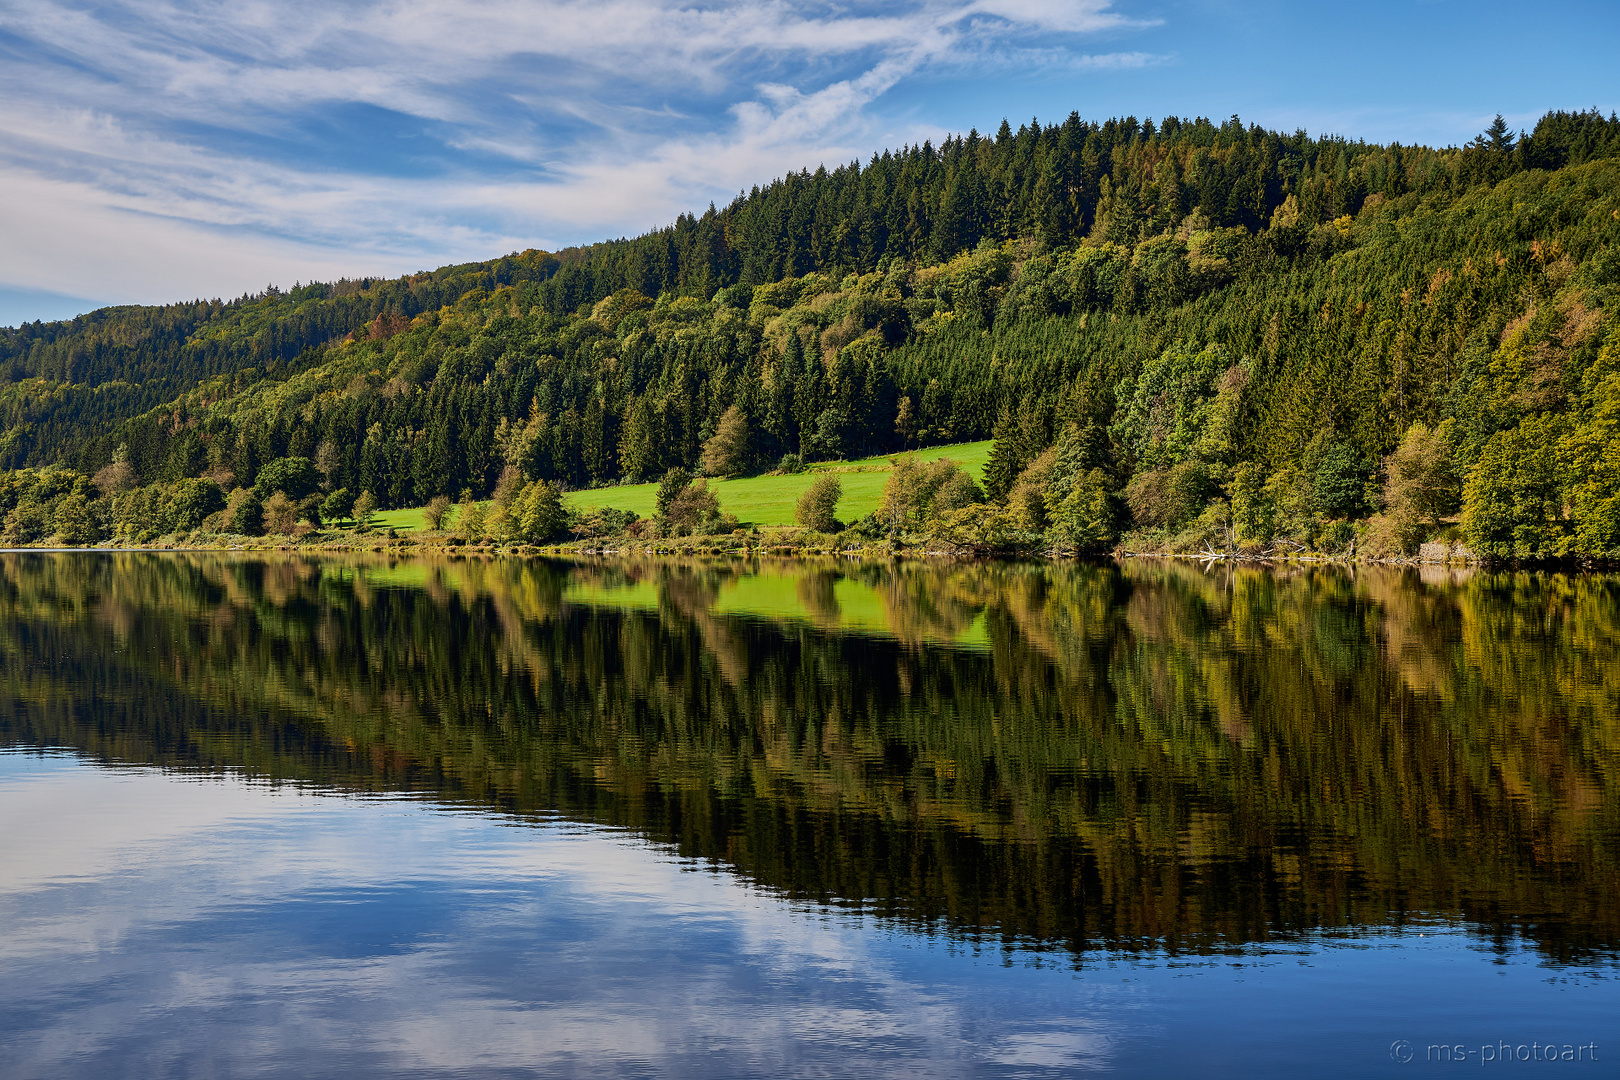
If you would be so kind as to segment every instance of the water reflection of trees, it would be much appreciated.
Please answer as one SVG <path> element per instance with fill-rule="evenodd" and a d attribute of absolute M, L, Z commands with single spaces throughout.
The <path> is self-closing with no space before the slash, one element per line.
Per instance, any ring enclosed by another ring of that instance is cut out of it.
<path fill-rule="evenodd" d="M 1620 581 L 1612 577 L 1495 573 L 1424 581 L 1405 571 L 1215 569 L 1156 562 L 1090 566 L 622 563 L 330 561 L 146 555 L 0 556 L 6 660 L 0 719 L 12 738 L 77 746 L 106 757 L 189 766 L 245 766 L 269 775 L 368 788 L 409 788 L 518 813 L 546 810 L 630 827 L 795 896 L 854 903 L 952 931 L 1084 946 L 1203 948 L 1324 927 L 1389 924 L 1420 913 L 1459 914 L 1496 934 L 1525 933 L 1560 958 L 1620 943 L 1620 686 L 1606 676 L 1620 658 Z M 718 614 L 717 599 L 747 574 L 793 575 L 794 618 Z M 888 633 L 842 634 L 841 586 L 867 587 Z M 656 609 L 615 608 L 611 598 L 637 587 L 657 597 Z M 945 646 L 982 620 L 983 647 Z"/>

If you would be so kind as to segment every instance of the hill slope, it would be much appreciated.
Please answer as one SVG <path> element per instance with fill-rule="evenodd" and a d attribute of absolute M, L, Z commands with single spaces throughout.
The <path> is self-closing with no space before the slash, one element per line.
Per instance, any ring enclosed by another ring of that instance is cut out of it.
<path fill-rule="evenodd" d="M 64 463 L 89 473 L 117 456 L 146 485 L 208 475 L 228 490 L 285 457 L 312 459 L 326 487 L 372 492 L 383 507 L 494 491 L 504 468 L 574 487 L 656 477 L 670 467 L 693 467 L 726 431 L 723 473 L 759 471 L 787 453 L 818 459 L 994 436 L 985 486 L 1016 528 L 1062 537 L 1059 546 L 1098 546 L 1129 526 L 1168 543 L 1347 545 L 1354 538 L 1403 549 L 1460 506 L 1469 540 L 1490 554 L 1530 556 L 1620 553 L 1620 345 L 1610 313 L 1620 276 L 1620 121 L 1591 114 L 1550 114 L 1522 141 L 1496 129 L 1461 151 L 1372 145 L 1197 122 L 1030 125 L 875 157 L 868 166 L 796 175 L 650 236 L 549 255 L 540 251 L 397 281 L 316 286 L 234 302 L 101 312 L 72 323 L 10 331 L 0 355 L 0 465 Z"/>

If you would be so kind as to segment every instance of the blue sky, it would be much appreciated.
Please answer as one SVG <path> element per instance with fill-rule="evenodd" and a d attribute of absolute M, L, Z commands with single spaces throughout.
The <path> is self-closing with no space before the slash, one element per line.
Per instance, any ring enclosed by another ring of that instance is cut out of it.
<path fill-rule="evenodd" d="M 887 146 L 1030 118 L 1205 115 L 1382 141 L 1458 144 L 1478 133 L 1497 111 L 1524 127 L 1549 108 L 1620 108 L 1620 3 L 1517 4 L 1432 0 L 1351 5 L 1215 0 L 904 0 L 867 4 L 636 0 L 232 0 L 0 0 L 0 324 L 68 316 L 104 303 L 153 303 L 364 274 L 394 274 L 531 247 L 549 248 L 642 231 L 796 167 L 847 161 Z"/>

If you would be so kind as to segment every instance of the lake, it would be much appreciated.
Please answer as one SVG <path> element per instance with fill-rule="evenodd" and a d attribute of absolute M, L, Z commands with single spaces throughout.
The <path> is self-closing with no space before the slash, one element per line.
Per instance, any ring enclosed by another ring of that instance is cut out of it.
<path fill-rule="evenodd" d="M 454 560 L 89 552 L 0 553 L 0 1077 L 1051 1076 L 1361 1077 L 1484 1068 L 1487 1074 L 1616 1075 L 1620 1005 L 1620 575 L 1211 566 L 1150 560 L 1087 564 Z"/>

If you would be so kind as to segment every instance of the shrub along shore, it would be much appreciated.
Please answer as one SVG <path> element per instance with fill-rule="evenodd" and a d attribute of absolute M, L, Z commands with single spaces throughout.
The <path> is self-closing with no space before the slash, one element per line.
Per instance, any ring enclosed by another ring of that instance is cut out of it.
<path fill-rule="evenodd" d="M 116 463 L 90 479 L 60 468 L 10 473 L 0 499 L 10 503 L 0 540 L 8 547 L 130 549 L 371 551 L 531 554 L 985 557 L 1163 556 L 1250 562 L 1343 561 L 1480 563 L 1454 516 L 1458 490 L 1439 436 L 1418 426 L 1384 464 L 1383 512 L 1369 520 L 1328 519 L 1310 508 L 1327 504 L 1334 489 L 1358 482 L 1326 464 L 1291 493 L 1272 484 L 1247 490 L 1239 478 L 1227 517 L 1175 532 L 1151 528 L 1121 529 L 1131 510 L 1101 479 L 1065 464 L 1063 442 L 1022 472 L 1003 501 L 988 500 L 983 481 L 994 465 L 994 446 L 987 441 L 865 459 L 787 466 L 755 478 L 713 478 L 672 467 L 658 483 L 568 491 L 509 469 L 489 500 L 436 498 L 424 507 L 378 512 L 370 494 L 324 489 L 312 464 L 300 458 L 274 462 L 259 473 L 269 493 L 238 487 L 229 497 L 207 478 L 120 489 Z M 1263 543 L 1242 540 L 1261 531 L 1261 518 L 1271 539 Z"/>
<path fill-rule="evenodd" d="M 1480 557 L 1460 545 L 1443 545 L 1415 556 L 1380 556 L 1271 550 L 1249 553 L 1197 553 L 1120 547 L 1105 553 L 1046 550 L 988 552 L 926 540 L 871 541 L 789 527 L 741 528 L 731 535 L 674 537 L 650 541 L 629 537 L 561 541 L 547 544 L 477 542 L 469 545 L 453 533 L 344 528 L 327 529 L 301 537 L 272 535 L 248 536 L 198 531 L 161 537 L 145 543 L 106 542 L 86 547 L 44 543 L 22 548 L 0 547 L 0 551 L 83 552 L 162 551 L 301 551 L 313 554 L 380 553 L 402 556 L 453 555 L 464 557 L 586 556 L 616 558 L 663 557 L 913 559 L 961 560 L 990 558 L 1037 559 L 1154 558 L 1187 560 L 1206 564 L 1223 563 L 1268 564 L 1355 563 L 1416 566 L 1485 567 L 1503 565 L 1503 560 Z M 1576 560 L 1544 561 L 1527 565 L 1551 568 L 1566 566 L 1592 567 L 1600 564 Z"/>

